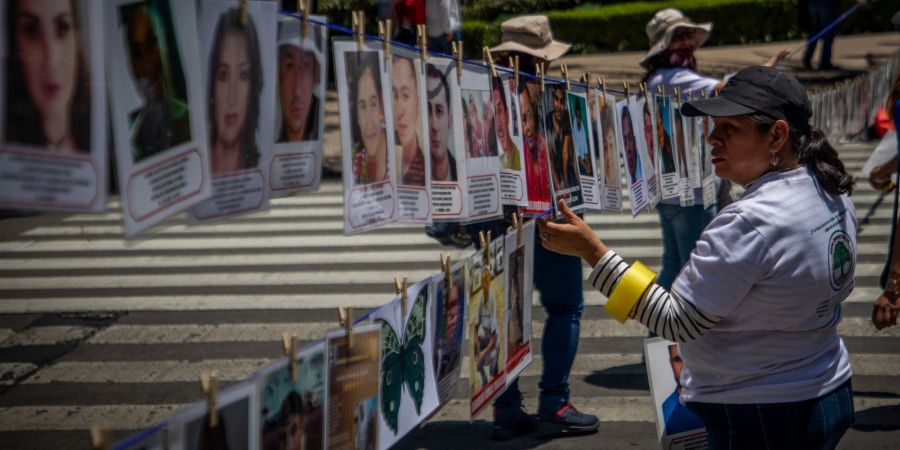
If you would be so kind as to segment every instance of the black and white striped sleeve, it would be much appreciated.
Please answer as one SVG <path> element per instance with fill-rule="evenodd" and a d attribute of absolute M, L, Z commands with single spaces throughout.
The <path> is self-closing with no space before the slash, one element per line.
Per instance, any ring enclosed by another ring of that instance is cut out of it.
<path fill-rule="evenodd" d="M 675 342 L 683 342 L 695 339 L 716 325 L 723 318 L 702 311 L 690 302 L 673 293 L 667 291 L 653 282 L 628 315 L 643 324 L 658 335 Z M 609 250 L 598 263 L 590 275 L 589 280 L 592 285 L 607 297 L 612 293 L 626 271 L 630 267 L 619 255 Z"/>

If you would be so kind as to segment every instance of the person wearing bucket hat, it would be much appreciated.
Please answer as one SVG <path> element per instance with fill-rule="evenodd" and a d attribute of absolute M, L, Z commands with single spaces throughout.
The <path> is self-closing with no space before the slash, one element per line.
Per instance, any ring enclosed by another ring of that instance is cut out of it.
<path fill-rule="evenodd" d="M 712 30 L 712 23 L 695 24 L 678 9 L 668 8 L 657 12 L 645 27 L 651 48 L 640 62 L 647 71 L 643 81 L 647 83 L 648 92 L 657 92 L 661 86 L 667 95 L 674 95 L 676 88 L 686 96 L 691 92 L 711 96 L 726 83 L 722 80 L 697 73 L 694 51 L 706 42 Z M 716 204 L 704 209 L 702 204 L 681 207 L 680 198 L 662 199 L 656 206 L 663 243 L 663 255 L 661 269 L 657 281 L 663 288 L 669 288 L 675 277 L 687 261 L 702 231 L 716 214 Z M 764 63 L 763 66 L 773 66 L 787 55 L 788 51 L 784 50 Z M 716 178 L 717 185 L 730 197 L 730 186 Z M 694 198 L 702 198 L 701 188 L 694 188 Z"/>
<path fill-rule="evenodd" d="M 708 138 L 717 175 L 745 186 L 742 197 L 723 209 L 704 230 L 689 261 L 668 291 L 654 282 L 655 273 L 637 261 L 632 266 L 603 243 L 588 226 L 561 202 L 558 206 L 567 223 L 538 222 L 543 245 L 552 251 L 579 256 L 594 268 L 587 280 L 609 299 L 604 309 L 620 321 L 635 319 L 662 337 L 679 343 L 683 365 L 680 401 L 705 424 L 709 448 L 781 448 L 830 449 L 836 446 L 854 419 L 849 356 L 836 327 L 841 319 L 841 304 L 853 290 L 856 259 L 856 213 L 848 196 L 854 183 L 822 131 L 810 125 L 811 109 L 805 91 L 796 79 L 772 67 L 750 67 L 737 72 L 716 97 L 686 103 L 681 110 L 687 116 L 709 115 L 716 125 Z"/>
<path fill-rule="evenodd" d="M 278 37 L 278 97 L 281 114 L 281 125 L 276 142 L 288 142 L 318 140 L 321 98 L 319 98 L 321 79 L 321 68 L 324 63 L 322 52 L 322 36 L 316 26 L 308 30 L 307 37 L 301 39 L 299 22 L 295 20 L 279 22 Z"/>

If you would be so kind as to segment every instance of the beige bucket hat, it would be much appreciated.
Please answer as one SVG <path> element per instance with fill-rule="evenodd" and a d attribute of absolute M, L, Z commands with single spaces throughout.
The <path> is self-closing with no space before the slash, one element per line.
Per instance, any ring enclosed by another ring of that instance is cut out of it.
<path fill-rule="evenodd" d="M 668 8 L 657 12 L 654 16 L 647 24 L 645 29 L 650 43 L 650 48 L 647 54 L 639 63 L 645 67 L 651 58 L 665 50 L 670 44 L 675 31 L 679 28 L 691 28 L 695 30 L 695 47 L 701 47 L 706 41 L 712 28 L 712 23 L 707 23 L 697 24 L 693 23 L 686 17 L 682 11 L 672 8 Z"/>
<path fill-rule="evenodd" d="M 571 48 L 570 44 L 553 39 L 548 18 L 543 15 L 535 15 L 531 16 L 520 16 L 504 21 L 501 25 L 501 44 L 490 49 L 490 53 L 511 52 L 519 52 L 532 55 L 548 61 L 554 60 L 564 55 Z"/>

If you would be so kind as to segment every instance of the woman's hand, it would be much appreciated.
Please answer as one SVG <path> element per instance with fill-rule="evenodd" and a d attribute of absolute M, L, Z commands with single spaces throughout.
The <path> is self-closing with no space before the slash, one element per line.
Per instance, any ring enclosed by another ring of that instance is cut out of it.
<path fill-rule="evenodd" d="M 567 223 L 556 223 L 543 218 L 538 221 L 539 234 L 543 247 L 551 251 L 568 255 L 581 257 L 591 267 L 595 266 L 608 250 L 604 243 L 597 237 L 588 225 L 569 209 L 564 199 L 560 199 L 557 204 L 558 210 Z"/>
<path fill-rule="evenodd" d="M 787 49 L 782 49 L 779 53 L 772 57 L 762 64 L 762 66 L 767 67 L 774 67 L 787 57 L 791 52 Z"/>
<path fill-rule="evenodd" d="M 874 302 L 872 316 L 872 321 L 876 329 L 880 330 L 897 324 L 897 317 L 900 310 L 900 300 L 892 293 L 883 291 L 879 297 Z"/>

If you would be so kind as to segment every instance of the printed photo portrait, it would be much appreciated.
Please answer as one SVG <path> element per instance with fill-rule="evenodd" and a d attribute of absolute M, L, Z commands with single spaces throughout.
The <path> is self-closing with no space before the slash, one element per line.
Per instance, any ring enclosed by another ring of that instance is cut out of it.
<path fill-rule="evenodd" d="M 634 124 L 628 106 L 622 106 L 620 113 L 621 134 L 623 142 L 623 152 L 625 156 L 626 169 L 629 176 L 629 182 L 633 184 L 644 178 L 642 165 L 638 150 Z"/>
<path fill-rule="evenodd" d="M 675 132 L 674 134 L 675 138 L 675 147 L 677 151 L 677 165 L 679 179 L 687 179 L 689 176 L 689 171 L 688 167 L 689 163 L 687 156 L 688 145 L 685 133 L 684 120 L 680 112 L 680 108 L 673 108 L 673 120 Z"/>
<path fill-rule="evenodd" d="M 349 90 L 349 107 L 351 122 L 352 156 L 354 186 L 390 180 L 389 158 L 394 154 L 388 148 L 385 114 L 385 100 L 382 96 L 381 59 L 377 51 L 364 51 L 359 53 L 349 52 L 344 54 Z"/>
<path fill-rule="evenodd" d="M 250 436 L 249 432 L 250 414 L 250 397 L 244 397 L 231 402 L 222 402 L 217 411 L 217 419 L 215 425 L 211 425 L 208 413 L 194 419 L 185 425 L 184 438 L 184 449 L 189 450 L 210 450 L 214 449 L 245 450 L 250 449 Z"/>
<path fill-rule="evenodd" d="M 547 144 L 541 132 L 540 119 L 540 113 L 541 109 L 539 87 L 537 83 L 532 80 L 520 82 L 518 94 L 522 115 L 526 177 L 528 189 L 529 210 L 543 211 L 551 206 L 549 164 Z"/>
<path fill-rule="evenodd" d="M 292 379 L 290 366 L 285 359 L 272 371 L 264 375 L 260 383 L 260 448 L 264 450 L 303 449 L 314 450 L 323 448 L 325 385 L 325 364 L 324 345 L 318 344 L 304 350 L 297 358 L 297 372 L 296 379 Z"/>
<path fill-rule="evenodd" d="M 400 171 L 400 185 L 425 186 L 426 181 L 425 166 L 426 166 L 422 143 L 424 138 L 423 127 L 423 118 L 420 112 L 420 101 L 416 62 L 412 59 L 396 55 L 391 58 L 392 69 L 391 73 L 393 118 L 395 133 L 395 142 L 397 146 L 397 155 Z"/>
<path fill-rule="evenodd" d="M 653 116 L 650 109 L 650 102 L 645 99 L 642 103 L 641 126 L 642 125 L 644 141 L 646 144 L 647 153 L 650 159 L 649 163 L 655 167 L 657 163 L 656 156 L 656 142 L 653 130 Z"/>
<path fill-rule="evenodd" d="M 209 104 L 210 165 L 213 177 L 258 167 L 260 156 L 257 140 L 261 107 L 261 96 L 263 88 L 263 72 L 258 34 L 252 15 L 248 14 L 245 22 L 241 22 L 239 8 L 235 7 L 227 10 L 218 17 L 209 58 L 207 81 Z"/>
<path fill-rule="evenodd" d="M 659 151 L 662 162 L 662 173 L 670 173 L 675 172 L 675 160 L 673 148 L 672 118 L 671 97 L 665 96 L 655 96 L 656 108 L 657 147 Z"/>
<path fill-rule="evenodd" d="M 443 72 L 436 66 L 432 64 L 426 64 L 426 78 L 428 98 L 428 118 L 431 164 L 431 181 L 458 181 L 458 175 L 457 160 L 454 155 L 453 122 L 453 116 L 451 108 L 450 89 L 448 82 L 448 73 Z M 456 75 L 450 72 L 450 76 Z"/>
<path fill-rule="evenodd" d="M 327 353 L 326 357 L 327 371 L 326 414 L 326 448 L 336 448 L 356 450 L 376 450 L 378 446 L 378 430 L 379 364 L 381 334 L 379 325 L 356 325 L 353 330 L 351 347 L 346 346 L 348 342 L 343 331 L 329 333 L 326 338 Z"/>
<path fill-rule="evenodd" d="M 512 138 L 511 120 L 516 118 L 509 113 L 511 112 L 510 105 L 516 104 L 511 98 L 508 102 L 506 90 L 502 77 L 491 77 L 491 100 L 494 113 L 496 138 L 500 155 L 501 168 L 517 171 L 521 170 L 520 152 Z"/>
<path fill-rule="evenodd" d="M 6 57 L 5 80 L 4 143 L 19 144 L 52 152 L 86 154 L 91 152 L 92 107 L 91 103 L 90 45 L 87 26 L 89 18 L 84 16 L 88 11 L 73 0 L 9 0 L 2 6 L 5 10 Z"/>
<path fill-rule="evenodd" d="M 296 20 L 281 20 L 278 25 L 277 70 L 277 126 L 275 134 L 277 143 L 313 141 L 321 140 L 322 127 L 321 120 L 325 99 L 325 85 L 327 81 L 325 73 L 326 34 L 328 30 L 324 27 L 310 25 L 305 38 L 301 37 L 300 22 Z"/>
<path fill-rule="evenodd" d="M 463 264 L 459 264 L 451 270 L 451 282 L 447 283 L 445 278 L 441 277 L 435 282 L 435 324 L 434 347 L 433 355 L 439 402 L 443 404 L 447 402 L 453 397 L 459 377 L 462 358 L 462 350 L 465 324 L 464 319 L 464 310 L 466 302 L 465 275 L 465 268 Z"/>
<path fill-rule="evenodd" d="M 185 76 L 172 19 L 171 3 L 167 0 L 148 0 L 119 6 L 117 24 L 124 32 L 127 63 L 134 88 L 142 101 L 142 105 L 128 114 L 129 130 L 131 137 L 133 163 L 137 163 L 155 154 L 191 140 L 191 129 Z"/>
<path fill-rule="evenodd" d="M 658 337 L 644 340 L 644 351 L 652 398 L 656 416 L 657 435 L 662 448 L 681 449 L 706 447 L 706 431 L 702 422 L 679 399 L 682 388 L 681 380 L 683 365 L 678 345 L 670 341 Z"/>
<path fill-rule="evenodd" d="M 465 147 L 469 158 L 494 157 L 498 155 L 494 126 L 495 126 L 491 102 L 487 101 L 486 92 L 478 90 L 471 90 L 461 89 L 463 112 L 465 120 Z"/>
<path fill-rule="evenodd" d="M 615 135 L 616 112 L 614 99 L 610 96 L 605 96 L 601 95 L 598 106 L 601 138 L 599 148 L 602 144 L 602 158 L 603 176 L 606 186 L 617 188 L 620 186 L 619 161 Z"/>
<path fill-rule="evenodd" d="M 524 342 L 524 295 L 525 291 L 524 282 L 525 276 L 524 272 L 525 268 L 525 247 L 523 246 L 516 249 L 509 257 L 507 292 L 508 303 L 508 355 L 513 355 Z"/>
<path fill-rule="evenodd" d="M 591 177 L 593 176 L 593 164 L 589 147 L 590 139 L 589 135 L 590 131 L 588 114 L 585 99 L 579 96 L 570 94 L 568 97 L 568 104 L 570 116 L 572 123 L 573 141 L 578 169 L 580 174 Z"/>
<path fill-rule="evenodd" d="M 576 172 L 577 162 L 575 157 L 571 117 L 567 108 L 566 94 L 564 86 L 545 86 L 544 100 L 546 115 L 544 119 L 544 131 L 548 146 L 551 178 L 556 192 L 562 191 L 571 187 L 580 185 L 580 181 Z"/>

